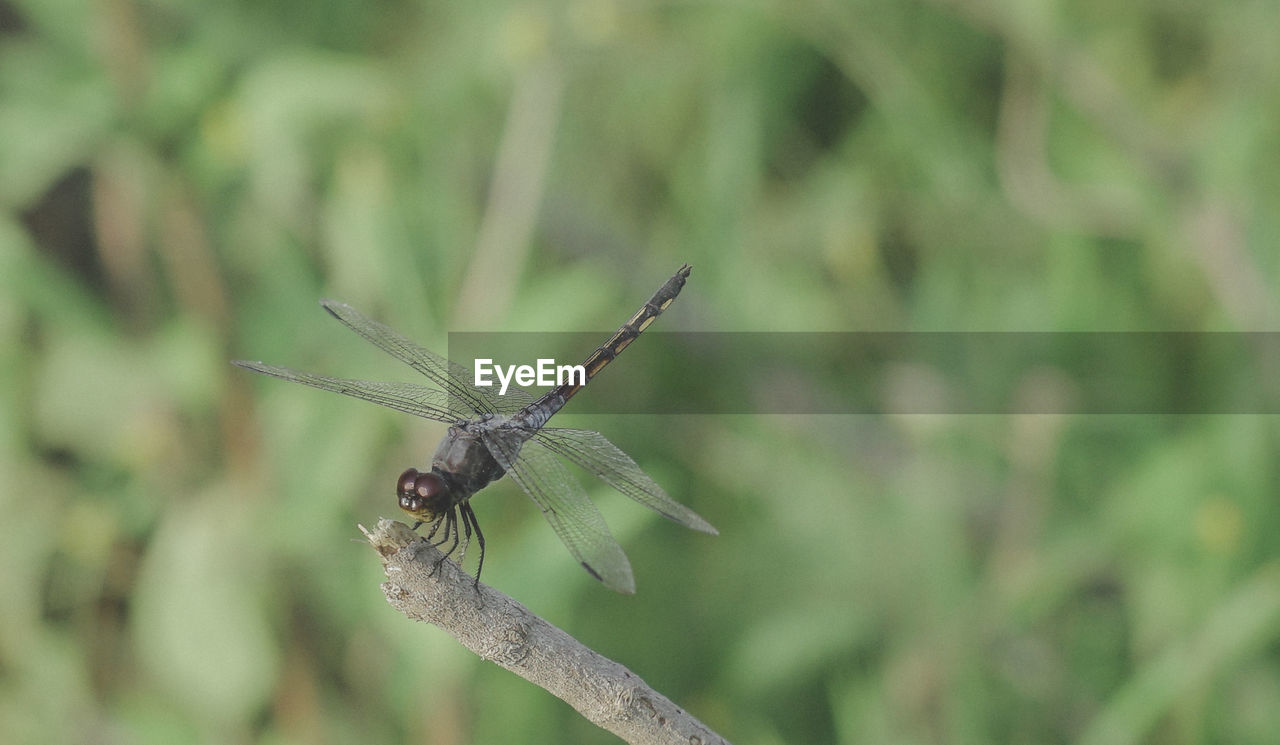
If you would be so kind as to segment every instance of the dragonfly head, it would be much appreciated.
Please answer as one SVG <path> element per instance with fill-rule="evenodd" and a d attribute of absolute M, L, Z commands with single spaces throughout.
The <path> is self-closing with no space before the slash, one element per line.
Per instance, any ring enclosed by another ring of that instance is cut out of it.
<path fill-rule="evenodd" d="M 447 511 L 450 505 L 449 490 L 441 476 L 433 472 L 420 472 L 416 469 L 410 467 L 400 475 L 397 484 L 397 492 L 400 508 L 421 522 L 432 523 Z"/>

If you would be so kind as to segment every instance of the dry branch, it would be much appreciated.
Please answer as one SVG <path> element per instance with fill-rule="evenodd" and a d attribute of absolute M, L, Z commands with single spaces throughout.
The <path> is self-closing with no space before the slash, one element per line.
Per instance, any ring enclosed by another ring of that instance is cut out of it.
<path fill-rule="evenodd" d="M 382 558 L 388 581 L 381 586 L 390 604 L 412 619 L 429 622 L 448 632 L 472 652 L 515 673 L 565 701 L 592 722 L 634 745 L 728 745 L 724 739 L 654 690 L 625 667 L 594 652 L 557 627 L 536 616 L 515 600 L 481 583 L 477 589 L 474 579 L 448 560 L 437 549 L 402 523 L 383 518 L 373 530 L 359 527 Z"/>

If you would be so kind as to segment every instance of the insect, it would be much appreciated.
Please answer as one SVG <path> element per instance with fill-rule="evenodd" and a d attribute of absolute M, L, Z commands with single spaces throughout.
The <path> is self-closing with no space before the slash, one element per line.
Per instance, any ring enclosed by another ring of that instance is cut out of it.
<path fill-rule="evenodd" d="M 400 508 L 415 519 L 414 529 L 429 524 L 428 538 L 440 546 L 451 541 L 447 556 L 462 546 L 461 560 L 474 533 L 480 552 L 476 582 L 483 567 L 485 540 L 469 500 L 486 486 L 507 474 L 535 503 L 567 549 L 591 575 L 613 590 L 633 594 L 635 586 L 629 561 L 599 513 L 561 458 L 580 466 L 639 503 L 686 527 L 716 535 L 716 528 L 694 512 L 674 500 L 627 455 L 596 431 L 545 426 L 549 419 L 629 345 L 677 298 L 692 269 L 686 263 L 625 323 L 583 362 L 584 377 L 563 383 L 538 398 L 512 385 L 503 396 L 473 384 L 470 371 L 412 342 L 347 305 L 326 299 L 320 303 L 328 312 L 352 330 L 426 377 L 435 387 L 409 383 L 341 379 L 248 361 L 233 363 L 253 371 L 353 397 L 451 425 L 432 458 L 430 470 L 406 469 L 395 484 Z"/>

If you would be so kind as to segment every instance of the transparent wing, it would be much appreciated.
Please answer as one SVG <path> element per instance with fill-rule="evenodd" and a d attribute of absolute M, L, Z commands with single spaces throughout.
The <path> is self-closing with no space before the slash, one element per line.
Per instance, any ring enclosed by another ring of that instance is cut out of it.
<path fill-rule="evenodd" d="M 548 448 L 598 477 L 632 499 L 674 521 L 693 529 L 712 534 L 718 534 L 717 530 L 707 521 L 685 506 L 671 499 L 659 485 L 640 469 L 633 459 L 596 431 L 565 428 L 544 428 L 534 437 Z"/>
<path fill-rule="evenodd" d="M 635 589 L 632 571 L 626 555 L 611 534 L 602 516 L 574 477 L 552 452 L 535 440 L 522 441 L 522 434 L 512 429 L 496 429 L 482 434 L 483 440 L 497 461 L 520 487 L 537 505 L 562 542 L 587 571 L 612 590 L 629 594 L 634 593 Z"/>
<path fill-rule="evenodd" d="M 475 378 L 465 367 L 451 362 L 405 338 L 390 328 L 365 316 L 346 304 L 331 300 L 322 300 L 321 305 L 332 315 L 361 336 L 422 374 L 447 393 L 450 404 L 457 404 L 458 411 L 454 411 L 454 419 L 469 418 L 472 414 L 495 413 L 514 413 L 534 400 L 528 392 L 511 385 L 504 396 L 474 386 L 469 382 Z"/>
<path fill-rule="evenodd" d="M 368 381 L 337 378 L 307 373 L 251 361 L 233 361 L 237 366 L 282 379 L 357 398 L 414 415 L 450 424 L 459 421 L 456 412 L 451 411 L 445 392 L 423 386 L 409 383 Z"/>

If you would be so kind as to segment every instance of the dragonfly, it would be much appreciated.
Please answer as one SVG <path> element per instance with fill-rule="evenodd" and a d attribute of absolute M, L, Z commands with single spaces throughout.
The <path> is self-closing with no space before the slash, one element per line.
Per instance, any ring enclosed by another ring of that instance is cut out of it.
<path fill-rule="evenodd" d="M 356 398 L 450 425 L 433 456 L 429 470 L 406 469 L 395 482 L 399 508 L 415 519 L 413 530 L 428 524 L 427 540 L 439 546 L 452 542 L 444 556 L 451 556 L 461 544 L 460 564 L 473 535 L 481 551 L 474 581 L 478 586 L 486 545 L 470 499 L 483 488 L 507 474 L 536 505 L 566 548 L 590 575 L 615 591 L 630 594 L 636 590 L 630 563 L 599 512 L 563 461 L 574 463 L 637 502 L 686 527 L 713 535 L 719 531 L 689 508 L 675 501 L 625 453 L 596 431 L 545 426 L 550 418 L 637 338 L 676 299 L 692 270 L 686 263 L 606 341 L 587 357 L 581 366 L 585 375 L 574 376 L 537 398 L 512 384 L 503 395 L 476 385 L 469 370 L 409 340 L 339 301 L 321 300 L 322 307 L 350 329 L 424 376 L 433 386 L 402 382 L 383 382 L 337 378 L 250 361 L 233 361 L 241 368 Z"/>

